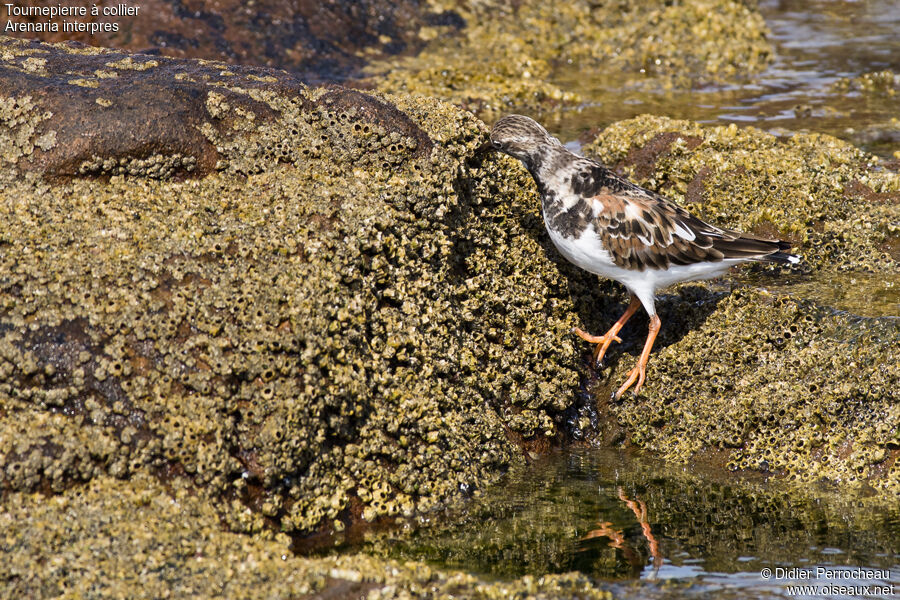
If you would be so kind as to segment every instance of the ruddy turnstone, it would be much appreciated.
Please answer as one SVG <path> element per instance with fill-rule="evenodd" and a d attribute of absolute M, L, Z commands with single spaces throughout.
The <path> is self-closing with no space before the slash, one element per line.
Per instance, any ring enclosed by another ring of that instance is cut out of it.
<path fill-rule="evenodd" d="M 491 130 L 490 141 L 493 148 L 520 160 L 532 175 L 540 193 L 544 223 L 554 245 L 567 260 L 590 272 L 622 283 L 631 293 L 631 301 L 626 311 L 603 336 L 590 335 L 577 327 L 572 331 L 585 341 L 596 344 L 593 360 L 599 365 L 612 342 L 622 342 L 617 334 L 641 304 L 650 317 L 649 332 L 638 362 L 614 396 L 618 400 L 633 384 L 636 396 L 646 378 L 646 365 L 661 323 L 655 309 L 655 291 L 676 283 L 718 277 L 734 265 L 750 261 L 798 263 L 799 257 L 785 252 L 791 244 L 713 226 L 704 222 L 658 194 L 621 178 L 596 161 L 573 154 L 533 119 L 519 115 L 509 115 L 499 120 Z"/>

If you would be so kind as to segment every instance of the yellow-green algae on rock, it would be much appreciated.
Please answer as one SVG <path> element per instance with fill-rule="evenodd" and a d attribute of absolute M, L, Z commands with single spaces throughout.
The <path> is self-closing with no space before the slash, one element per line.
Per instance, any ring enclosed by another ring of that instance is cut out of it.
<path fill-rule="evenodd" d="M 832 91 L 843 93 L 852 92 L 856 92 L 864 95 L 887 96 L 895 96 L 900 88 L 900 76 L 889 70 L 869 72 L 853 78 L 841 78 L 832 85 Z"/>
<path fill-rule="evenodd" d="M 485 126 L 472 115 L 435 100 L 372 96 L 342 89 L 319 89 L 258 84 L 262 71 L 223 74 L 222 65 L 158 58 L 158 66 L 105 80 L 97 89 L 71 85 L 99 119 L 114 108 L 97 107 L 93 95 L 129 76 L 136 95 L 147 76 L 147 101 L 158 101 L 151 83 L 179 73 L 181 97 L 204 139 L 179 153 L 196 159 L 194 171 L 150 167 L 141 145 L 116 145 L 178 124 L 158 123 L 156 130 L 104 130 L 112 150 L 95 147 L 95 169 L 56 161 L 51 180 L 39 170 L 62 145 L 81 143 L 72 135 L 46 151 L 36 147 L 1 171 L 0 220 L 7 225 L 0 239 L 0 477 L 4 489 L 59 491 L 106 474 L 125 479 L 146 472 L 189 479 L 234 530 L 259 531 L 267 524 L 295 534 L 342 528 L 350 523 L 429 511 L 493 481 L 522 454 L 518 442 L 546 448 L 575 409 L 578 353 L 568 333 L 575 320 L 572 297 L 588 297 L 592 279 L 578 274 L 570 282 L 543 247 L 542 226 L 522 173 L 511 160 L 472 156 L 485 139 Z M 69 53 L 69 48 L 35 45 L 52 65 L 67 64 L 66 79 L 110 56 Z M 172 155 L 165 139 L 153 141 L 151 155 Z M 45 132 L 28 128 L 19 147 Z M 44 115 L 35 95 L 32 118 Z M 50 116 L 39 127 L 61 128 Z"/>
<path fill-rule="evenodd" d="M 424 28 L 420 34 L 431 42 L 416 56 L 372 61 L 368 68 L 374 83 L 383 91 L 415 93 L 443 98 L 471 109 L 493 114 L 507 107 L 537 109 L 589 100 L 553 84 L 553 70 L 560 65 L 569 65 L 595 75 L 598 84 L 607 78 L 616 78 L 616 88 L 634 85 L 657 87 L 687 87 L 709 81 L 728 81 L 760 71 L 770 61 L 773 51 L 766 38 L 768 31 L 760 14 L 750 4 L 726 0 L 689 0 L 674 2 L 651 0 L 627 3 L 601 3 L 580 1 L 551 4 L 535 0 L 520 2 L 445 2 L 436 0 L 433 5 L 460 16 L 467 24 L 459 33 L 451 26 Z"/>
<path fill-rule="evenodd" d="M 802 481 L 825 479 L 849 484 L 865 482 L 893 493 L 900 491 L 900 326 L 897 317 L 865 318 L 760 289 L 736 289 L 729 294 L 691 283 L 659 303 L 664 326 L 650 365 L 649 380 L 638 399 L 627 398 L 609 408 L 631 441 L 663 456 L 681 461 L 707 448 L 726 450 L 728 467 L 780 472 Z M 797 134 L 783 141 L 752 128 L 710 127 L 647 115 L 612 125 L 584 150 L 632 176 L 637 182 L 661 191 L 712 223 L 793 240 L 814 280 L 817 272 L 841 271 L 849 284 L 854 270 L 874 272 L 895 280 L 900 261 L 895 251 L 900 222 L 900 176 L 883 168 L 876 158 L 828 135 Z M 623 377 L 631 362 L 624 359 L 617 363 L 612 379 Z"/>
<path fill-rule="evenodd" d="M 346 597 L 439 599 L 444 598 L 507 599 L 576 597 L 601 600 L 612 596 L 579 573 L 526 577 L 506 582 L 487 581 L 464 573 L 434 569 L 423 563 L 392 561 L 361 555 L 307 559 L 294 556 L 288 549 L 289 540 L 282 535 L 270 540 L 223 531 L 215 508 L 178 482 L 167 488 L 148 475 L 140 474 L 126 482 L 101 476 L 84 486 L 49 497 L 39 493 L 10 493 L 0 511 L 0 598 L 152 598 L 175 597 L 246 599 L 342 598 Z"/>
<path fill-rule="evenodd" d="M 844 130 L 844 136 L 857 144 L 864 144 L 870 147 L 883 144 L 888 149 L 897 148 L 897 141 L 900 137 L 900 100 L 900 75 L 888 70 L 869 72 L 853 78 L 841 78 L 832 85 L 830 90 L 849 110 L 853 114 L 857 112 L 872 112 L 885 115 L 881 122 L 872 122 L 871 118 L 865 119 L 870 123 L 862 127 L 852 124 Z M 900 150 L 893 150 L 894 159 L 900 159 Z"/>

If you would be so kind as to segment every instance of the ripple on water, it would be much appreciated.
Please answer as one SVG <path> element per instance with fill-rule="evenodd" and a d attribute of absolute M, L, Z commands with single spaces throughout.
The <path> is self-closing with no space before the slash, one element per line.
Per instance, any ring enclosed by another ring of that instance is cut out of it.
<path fill-rule="evenodd" d="M 589 130 L 645 113 L 664 114 L 670 117 L 714 124 L 736 123 L 757 126 L 777 135 L 795 131 L 812 131 L 836 135 L 882 157 L 889 157 L 900 148 L 900 125 L 896 121 L 900 104 L 900 94 L 861 93 L 857 90 L 835 87 L 843 79 L 852 79 L 868 73 L 888 70 L 900 75 L 900 13 L 894 0 L 855 2 L 828 0 L 762 0 L 759 7 L 771 32 L 770 38 L 776 48 L 776 56 L 771 65 L 759 75 L 735 84 L 710 86 L 699 89 L 650 91 L 643 89 L 622 89 L 621 78 L 606 72 L 586 72 L 581 65 L 561 65 L 554 74 L 554 83 L 563 89 L 575 92 L 588 100 L 577 110 L 544 116 L 551 128 L 563 139 L 576 139 Z"/>

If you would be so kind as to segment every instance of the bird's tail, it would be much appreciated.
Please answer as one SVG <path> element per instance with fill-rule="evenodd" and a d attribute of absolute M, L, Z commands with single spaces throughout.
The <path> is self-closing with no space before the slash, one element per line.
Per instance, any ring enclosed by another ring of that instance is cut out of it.
<path fill-rule="evenodd" d="M 779 251 L 758 259 L 763 261 L 790 264 L 800 264 L 800 257 L 797 255 L 781 251 Z"/>
<path fill-rule="evenodd" d="M 799 256 L 786 252 L 792 245 L 786 241 L 765 239 L 748 234 L 738 234 L 735 238 L 731 239 L 724 238 L 713 240 L 713 247 L 722 252 L 725 258 L 732 258 L 789 264 L 797 264 L 801 261 Z"/>

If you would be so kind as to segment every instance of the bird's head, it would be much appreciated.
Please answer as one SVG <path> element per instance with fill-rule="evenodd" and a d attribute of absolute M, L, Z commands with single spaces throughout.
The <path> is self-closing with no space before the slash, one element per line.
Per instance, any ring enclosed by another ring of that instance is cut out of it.
<path fill-rule="evenodd" d="M 538 165 L 542 156 L 548 147 L 559 146 L 560 142 L 549 134 L 543 127 L 531 118 L 520 115 L 508 115 L 496 122 L 492 129 L 490 136 L 490 143 L 492 148 L 505 153 L 522 161 L 529 170 L 534 171 Z"/>

